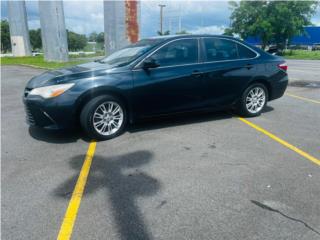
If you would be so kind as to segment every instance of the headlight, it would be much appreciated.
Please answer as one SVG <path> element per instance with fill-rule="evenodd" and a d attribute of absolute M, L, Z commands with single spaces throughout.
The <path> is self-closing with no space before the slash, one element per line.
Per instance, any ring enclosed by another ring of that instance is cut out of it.
<path fill-rule="evenodd" d="M 44 98 L 51 98 L 56 97 L 60 95 L 69 89 L 75 84 L 73 83 L 69 83 L 71 84 L 63 84 L 47 86 L 45 87 L 35 88 L 30 91 L 29 95 L 36 95 L 41 96 Z"/>

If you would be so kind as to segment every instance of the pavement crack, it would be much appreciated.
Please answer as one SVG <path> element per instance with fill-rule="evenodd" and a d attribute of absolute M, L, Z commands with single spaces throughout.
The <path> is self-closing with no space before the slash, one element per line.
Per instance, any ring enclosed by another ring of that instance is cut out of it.
<path fill-rule="evenodd" d="M 215 143 L 212 144 L 211 143 L 208 147 L 212 149 L 215 149 L 216 147 Z"/>
<path fill-rule="evenodd" d="M 168 201 L 165 200 L 161 201 L 161 203 L 155 208 L 158 209 L 159 209 L 166 204 L 168 203 L 166 202 Z"/>
<path fill-rule="evenodd" d="M 283 213 L 279 210 L 273 208 L 258 201 L 252 200 L 251 201 L 252 203 L 263 209 L 274 212 L 278 213 L 284 217 L 290 220 L 301 223 L 307 228 L 317 234 L 320 235 L 320 232 L 315 229 L 305 222 L 299 219 L 291 217 Z"/>

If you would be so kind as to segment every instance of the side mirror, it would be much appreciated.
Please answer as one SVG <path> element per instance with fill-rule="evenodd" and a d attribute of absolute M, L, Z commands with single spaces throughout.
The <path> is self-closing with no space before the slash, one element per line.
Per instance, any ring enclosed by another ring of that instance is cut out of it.
<path fill-rule="evenodd" d="M 147 70 L 151 68 L 156 68 L 160 66 L 155 60 L 151 58 L 147 58 L 143 63 L 142 69 L 143 68 L 145 70 Z"/>

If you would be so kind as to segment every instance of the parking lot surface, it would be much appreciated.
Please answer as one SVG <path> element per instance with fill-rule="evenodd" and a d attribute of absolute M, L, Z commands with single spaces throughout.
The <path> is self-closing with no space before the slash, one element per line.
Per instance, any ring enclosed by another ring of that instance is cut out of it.
<path fill-rule="evenodd" d="M 44 71 L 20 66 L 2 66 L 1 110 L 2 162 L 2 239 L 56 239 L 61 233 L 62 224 L 71 199 L 76 198 L 81 200 L 80 208 L 76 211 L 72 234 L 72 239 L 259 239 L 286 239 L 307 240 L 320 239 L 320 88 L 319 83 L 320 61 L 288 61 L 290 82 L 286 96 L 271 102 L 261 116 L 244 120 L 228 112 L 209 113 L 154 120 L 133 125 L 122 136 L 109 141 L 97 142 L 83 195 L 72 195 L 84 162 L 88 160 L 87 152 L 90 141 L 79 131 L 49 132 L 28 127 L 25 123 L 25 116 L 21 95 L 28 79 Z"/>
<path fill-rule="evenodd" d="M 311 60 L 286 60 L 287 64 L 288 63 L 289 67 L 288 71 L 290 78 L 291 81 L 295 82 L 299 81 L 300 82 L 320 82 L 319 77 L 319 61 Z"/>

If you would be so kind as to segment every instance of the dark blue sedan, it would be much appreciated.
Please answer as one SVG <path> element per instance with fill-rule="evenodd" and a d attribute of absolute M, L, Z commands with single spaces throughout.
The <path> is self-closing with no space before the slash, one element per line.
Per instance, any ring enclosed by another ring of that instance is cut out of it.
<path fill-rule="evenodd" d="M 131 123 L 141 118 L 200 110 L 218 110 L 226 108 L 236 108 L 240 115 L 250 117 L 260 115 L 268 101 L 281 97 L 284 93 L 288 83 L 287 66 L 282 58 L 271 55 L 238 39 L 225 36 L 201 35 L 181 35 L 150 38 L 141 40 L 118 51 L 101 60 L 68 68 L 46 72 L 30 80 L 25 88 L 24 97 L 28 124 L 50 129 L 71 128 L 79 123 L 89 136 L 98 139 L 110 139 L 123 132 L 127 123 Z"/>

